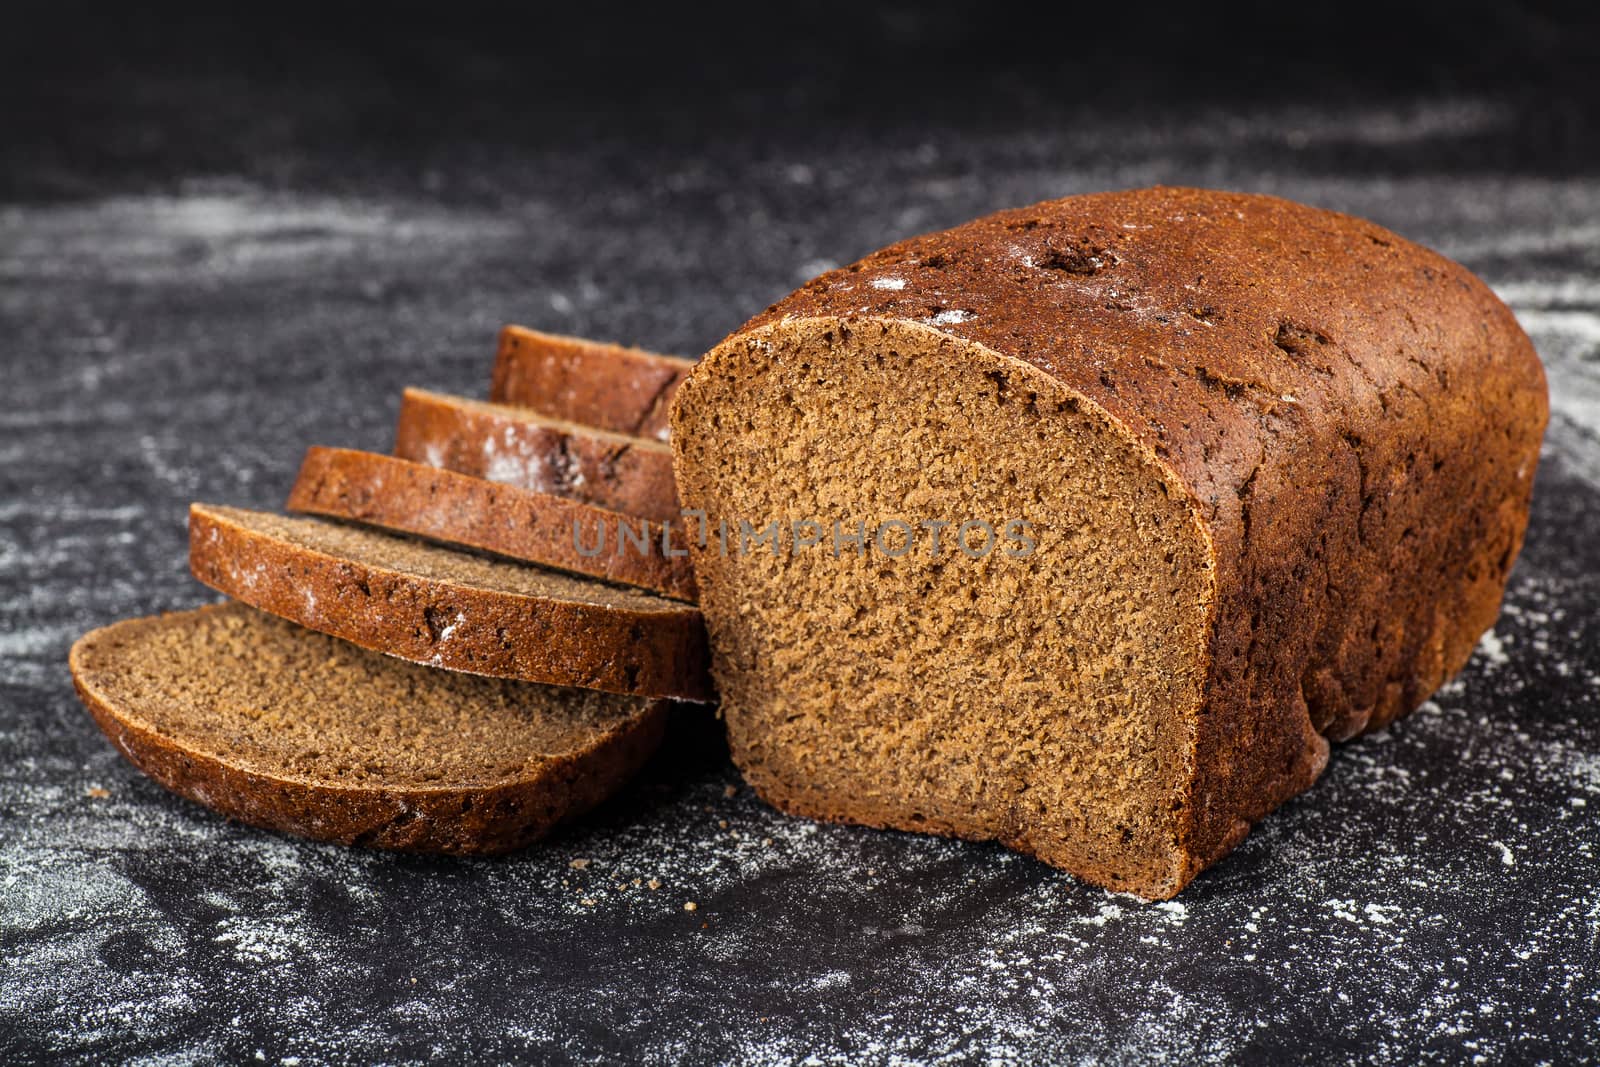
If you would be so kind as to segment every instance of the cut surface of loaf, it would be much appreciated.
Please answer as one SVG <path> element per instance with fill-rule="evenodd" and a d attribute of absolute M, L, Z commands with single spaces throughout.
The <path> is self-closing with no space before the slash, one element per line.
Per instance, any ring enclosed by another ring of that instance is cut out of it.
<path fill-rule="evenodd" d="M 367 529 L 314 519 L 198 504 L 190 510 L 190 563 L 196 578 L 213 588 L 273 614 L 399 658 L 484 675 L 629 694 L 703 700 L 709 696 L 704 628 L 698 610 L 684 603 L 543 568 L 491 559 Z"/>
<path fill-rule="evenodd" d="M 1367 222 L 1267 197 L 1152 188 L 1048 202 L 906 241 L 813 281 L 714 348 L 677 393 L 671 431 L 684 507 L 704 509 L 712 526 L 817 520 L 821 546 L 693 551 L 732 752 L 748 780 L 775 805 L 803 815 L 1000 841 L 1111 889 L 1168 898 L 1237 843 L 1257 819 L 1317 779 L 1333 741 L 1382 726 L 1414 707 L 1463 664 L 1493 618 L 1521 541 L 1547 407 L 1542 368 L 1508 310 L 1466 270 Z M 991 551 L 969 555 L 955 539 L 969 520 L 996 530 Z M 845 524 L 841 552 L 830 537 L 832 521 Z"/>
<path fill-rule="evenodd" d="M 476 401 L 408 387 L 403 396 L 394 452 L 402 458 L 496 482 L 575 499 L 614 511 L 660 521 L 680 518 L 669 447 L 657 440 L 624 435 L 539 415 L 530 409 Z"/>
<path fill-rule="evenodd" d="M 617 583 L 623 583 L 691 602 L 696 598 L 693 573 L 681 535 L 663 525 L 555 495 L 499 483 L 395 457 L 344 449 L 312 447 L 307 453 L 286 505 L 289 510 L 373 525 L 436 541 L 460 545 Z"/>
<path fill-rule="evenodd" d="M 542 332 L 510 324 L 501 331 L 491 386 L 491 401 L 530 408 L 546 416 L 611 431 L 662 441 L 667 440 L 670 405 L 675 391 L 692 368 L 693 362 L 629 347 Z"/>
<path fill-rule="evenodd" d="M 461 855 L 499 853 L 525 846 L 562 820 L 595 806 L 631 776 L 657 747 L 664 731 L 664 701 L 482 678 L 402 663 L 234 603 L 118 623 L 86 634 L 71 649 L 70 664 L 77 691 L 103 731 L 133 764 L 168 789 L 242 822 L 326 841 Z"/>

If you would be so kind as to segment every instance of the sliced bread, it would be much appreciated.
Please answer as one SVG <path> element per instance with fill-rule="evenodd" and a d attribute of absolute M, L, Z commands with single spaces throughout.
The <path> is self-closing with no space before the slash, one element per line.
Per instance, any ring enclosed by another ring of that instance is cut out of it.
<path fill-rule="evenodd" d="M 503 484 L 391 456 L 343 449 L 314 447 L 308 450 L 287 503 L 288 510 L 359 522 L 633 586 L 691 602 L 696 598 L 693 573 L 678 529 L 548 493 Z"/>
<path fill-rule="evenodd" d="M 580 500 L 613 511 L 663 521 L 680 518 L 670 448 L 659 441 L 623 435 L 545 417 L 529 409 L 470 400 L 412 388 L 404 391 L 394 452 L 402 458 L 496 482 Z"/>
<path fill-rule="evenodd" d="M 705 700 L 709 695 L 704 628 L 696 608 L 646 593 L 527 565 L 495 560 L 366 529 L 313 519 L 197 504 L 190 510 L 190 563 L 195 577 L 221 592 L 298 623 L 404 659 L 478 674 L 640 695 Z"/>
<path fill-rule="evenodd" d="M 481 678 L 402 663 L 239 605 L 229 604 L 117 623 L 81 637 L 70 652 L 70 668 L 80 696 L 106 735 L 134 765 L 166 788 L 244 823 L 331 842 L 465 855 L 499 853 L 527 845 L 560 821 L 595 806 L 628 779 L 656 749 L 664 731 L 665 701 Z"/>
<path fill-rule="evenodd" d="M 598 428 L 663 441 L 667 439 L 670 404 L 677 387 L 693 368 L 693 362 L 639 349 L 547 333 L 509 324 L 501 332 L 491 387 L 492 401 L 528 407 L 548 416 Z"/>

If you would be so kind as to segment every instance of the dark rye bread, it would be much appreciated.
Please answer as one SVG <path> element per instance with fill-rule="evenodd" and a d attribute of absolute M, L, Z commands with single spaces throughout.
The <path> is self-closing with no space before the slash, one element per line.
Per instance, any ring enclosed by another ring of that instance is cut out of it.
<path fill-rule="evenodd" d="M 286 505 L 289 510 L 371 525 L 637 587 L 692 602 L 696 596 L 692 569 L 679 530 L 558 496 L 502 484 L 390 456 L 336 448 L 312 447 L 307 453 Z"/>
<path fill-rule="evenodd" d="M 500 853 L 522 847 L 609 796 L 645 762 L 664 735 L 665 701 L 481 678 L 401 663 L 234 603 L 117 623 L 81 637 L 69 654 L 77 692 L 109 739 L 136 767 L 170 790 L 244 823 L 343 844 L 466 855 Z"/>
<path fill-rule="evenodd" d="M 669 406 L 676 390 L 693 366 L 692 362 L 639 349 L 541 332 L 510 324 L 502 329 L 491 384 L 491 401 L 527 407 L 547 416 L 605 430 L 663 441 L 667 439 Z"/>
<path fill-rule="evenodd" d="M 375 531 L 313 519 L 197 504 L 190 510 L 190 563 L 196 578 L 215 589 L 281 617 L 402 659 L 478 674 L 627 694 L 703 700 L 709 698 L 704 627 L 692 605 L 524 564 L 493 560 Z"/>
<path fill-rule="evenodd" d="M 925 531 L 911 554 L 696 550 L 696 571 L 733 753 L 752 785 L 780 808 L 816 817 L 998 840 L 1110 888 L 1167 898 L 1238 843 L 1255 821 L 1319 777 L 1334 741 L 1383 726 L 1416 706 L 1463 664 L 1497 613 L 1507 573 L 1521 545 L 1548 402 L 1541 365 L 1508 309 L 1468 271 L 1369 222 L 1267 197 L 1166 188 L 1070 198 L 988 216 L 950 231 L 913 238 L 816 279 L 743 327 L 709 354 L 678 392 L 671 426 L 683 502 L 719 520 L 1029 521 L 1037 544 L 1031 555 L 933 553 Z"/>
<path fill-rule="evenodd" d="M 402 458 L 496 482 L 575 499 L 614 511 L 660 521 L 680 518 L 669 447 L 656 440 L 626 436 L 541 416 L 528 409 L 480 402 L 411 388 L 404 391 L 394 452 Z"/>

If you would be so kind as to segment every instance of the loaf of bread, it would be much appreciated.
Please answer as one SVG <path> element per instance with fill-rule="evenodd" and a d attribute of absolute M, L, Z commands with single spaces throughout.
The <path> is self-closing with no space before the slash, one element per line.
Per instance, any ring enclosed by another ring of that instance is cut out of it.
<path fill-rule="evenodd" d="M 1163 187 L 1051 201 L 903 242 L 812 281 L 717 345 L 679 389 L 670 423 L 681 500 L 713 530 L 693 556 L 733 753 L 750 783 L 779 808 L 809 816 L 1000 841 L 1108 888 L 1167 898 L 1237 844 L 1255 821 L 1319 777 L 1334 741 L 1384 726 L 1416 706 L 1464 662 L 1497 613 L 1507 574 L 1520 547 L 1548 404 L 1542 368 L 1508 309 L 1468 271 L 1369 222 L 1267 197 Z"/>

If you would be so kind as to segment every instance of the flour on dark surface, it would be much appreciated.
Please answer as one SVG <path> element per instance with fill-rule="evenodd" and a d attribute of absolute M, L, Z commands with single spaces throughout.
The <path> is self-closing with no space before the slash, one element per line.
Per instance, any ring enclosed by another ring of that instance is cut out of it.
<path fill-rule="evenodd" d="M 1520 132 L 1497 99 L 1423 97 L 1336 107 L 1287 102 L 1228 117 L 953 129 L 904 123 L 887 136 L 803 137 L 712 164 L 657 146 L 640 159 L 575 150 L 418 164 L 422 176 L 328 178 L 336 149 L 272 149 L 263 159 L 17 198 L 0 206 L 0 588 L 0 1056 L 162 1062 L 258 1059 L 273 1063 L 492 1058 L 761 1062 L 1517 1062 L 1583 1061 L 1600 1039 L 1600 239 L 1600 178 L 1570 172 L 1419 166 Z M 1166 905 L 1106 893 L 995 847 L 791 820 L 762 805 L 736 777 L 709 712 L 681 710 L 669 746 L 625 793 L 543 846 L 503 860 L 460 862 L 323 846 L 230 824 L 144 780 L 117 756 L 73 697 L 64 655 L 76 635 L 114 619 L 208 601 L 185 569 L 185 507 L 191 499 L 276 508 L 310 443 L 387 450 L 403 385 L 483 395 L 497 326 L 506 321 L 686 353 L 701 351 L 809 274 L 906 235 L 1052 195 L 1176 180 L 1263 191 L 1364 215 L 1466 262 L 1512 303 L 1548 366 L 1553 412 L 1528 538 L 1501 617 L 1463 673 L 1391 730 L 1338 747 L 1321 782 L 1262 823 L 1231 856 Z M 1371 165 L 1360 175 L 1338 164 L 1351 151 Z"/>

